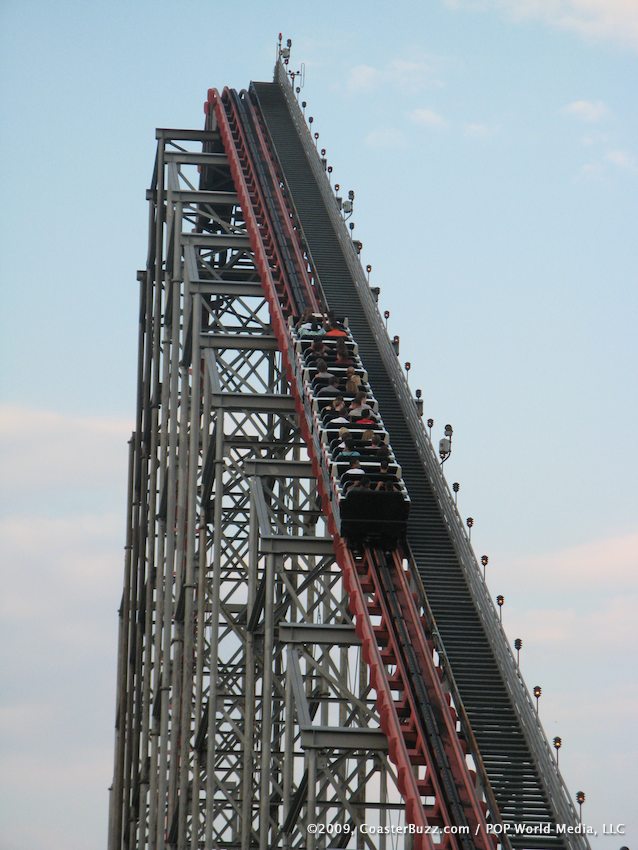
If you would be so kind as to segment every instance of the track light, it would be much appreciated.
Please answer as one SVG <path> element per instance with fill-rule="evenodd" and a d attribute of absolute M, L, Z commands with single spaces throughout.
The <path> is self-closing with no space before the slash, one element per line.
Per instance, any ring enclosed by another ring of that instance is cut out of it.
<path fill-rule="evenodd" d="M 578 791 L 576 794 L 576 801 L 579 806 L 579 823 L 582 824 L 582 806 L 585 801 L 586 797 L 585 793 L 582 791 Z"/>
<path fill-rule="evenodd" d="M 502 608 L 504 604 L 506 598 L 502 595 L 498 595 L 496 598 L 497 603 L 499 607 L 499 620 L 502 624 Z"/>
<path fill-rule="evenodd" d="M 542 693 L 542 689 L 540 685 L 536 685 L 533 689 L 533 694 L 536 700 L 536 711 L 537 717 L 539 712 L 539 700 Z"/>

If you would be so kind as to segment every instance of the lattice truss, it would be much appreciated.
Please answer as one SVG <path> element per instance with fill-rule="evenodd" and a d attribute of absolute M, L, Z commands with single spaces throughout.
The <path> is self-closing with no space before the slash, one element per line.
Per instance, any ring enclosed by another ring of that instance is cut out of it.
<path fill-rule="evenodd" d="M 403 825 L 403 810 L 384 736 L 379 730 L 374 700 L 321 510 L 311 466 L 299 429 L 242 215 L 222 147 L 215 132 L 160 130 L 150 206 L 148 264 L 138 275 L 141 287 L 137 425 L 130 444 L 129 500 L 124 592 L 121 605 L 114 779 L 111 791 L 109 848 L 301 848 L 409 846 L 409 840 L 357 832 L 358 825 Z"/>

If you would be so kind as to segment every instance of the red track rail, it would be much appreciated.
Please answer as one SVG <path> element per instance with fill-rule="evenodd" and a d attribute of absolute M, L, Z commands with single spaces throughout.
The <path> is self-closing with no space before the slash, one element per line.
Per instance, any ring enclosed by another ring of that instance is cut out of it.
<path fill-rule="evenodd" d="M 401 653 L 371 553 L 357 560 L 339 534 L 332 512 L 328 510 L 325 517 L 334 540 L 337 560 L 342 570 L 356 629 L 363 646 L 363 655 L 370 669 L 371 684 L 376 690 L 381 727 L 388 740 L 390 757 L 397 767 L 399 789 L 405 800 L 407 821 L 417 827 L 414 845 L 417 850 L 460 850 L 462 844 L 454 834 L 441 834 L 441 841 L 434 844 L 428 830 L 455 826 L 444 800 L 430 746 L 418 723 L 418 709 L 411 691 L 409 674 L 400 662 Z M 238 117 L 234 112 L 231 98 L 222 99 L 217 90 L 210 89 L 205 107 L 206 113 L 214 113 L 244 217 L 251 245 L 271 314 L 272 324 L 295 401 L 303 438 L 307 446 L 324 505 L 331 504 L 320 466 L 320 458 L 315 454 L 311 428 L 295 381 L 287 319 L 291 294 L 276 258 L 278 254 L 269 226 L 269 218 L 263 195 L 251 170 L 251 162 Z M 444 720 L 447 760 L 454 765 L 454 776 L 469 826 L 478 823 L 482 827 L 470 840 L 474 847 L 493 850 L 485 829 L 484 811 L 465 761 L 464 751 L 455 729 L 455 718 L 443 688 L 403 568 L 402 556 L 396 554 L 393 577 L 413 643 L 417 649 L 423 674 L 428 682 L 428 694 Z M 289 219 L 290 232 L 297 240 L 299 236 Z M 313 290 L 305 269 L 307 293 Z"/>
<path fill-rule="evenodd" d="M 295 300 L 284 271 L 285 265 L 276 240 L 273 235 L 274 228 L 259 181 L 255 177 L 242 124 L 229 103 L 229 91 L 225 88 L 224 97 L 229 108 L 230 117 L 225 114 L 226 122 L 226 132 L 230 134 L 230 145 L 223 144 L 234 151 L 239 161 L 239 166 L 244 177 L 245 185 L 251 199 L 252 210 L 259 210 L 260 230 L 260 243 L 270 269 L 274 288 L 285 315 L 295 314 Z M 247 217 L 250 213 L 250 209 L 242 202 L 242 210 Z"/>
<path fill-rule="evenodd" d="M 309 258 L 305 255 L 300 243 L 300 232 L 292 221 L 295 214 L 291 208 L 288 197 L 283 192 L 276 162 L 264 129 L 262 116 L 255 108 L 250 98 L 246 96 L 245 103 L 253 118 L 255 129 L 261 149 L 268 164 L 274 191 L 288 232 L 289 246 L 293 253 L 296 264 L 302 278 L 308 278 L 310 262 Z M 320 312 L 325 311 L 327 305 L 320 303 L 324 296 L 318 292 L 308 279 L 306 289 L 310 304 L 315 311 Z"/>

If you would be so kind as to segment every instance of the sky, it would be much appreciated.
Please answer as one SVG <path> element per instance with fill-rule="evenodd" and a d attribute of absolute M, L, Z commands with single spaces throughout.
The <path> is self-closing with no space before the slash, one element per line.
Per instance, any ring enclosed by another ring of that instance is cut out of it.
<path fill-rule="evenodd" d="M 505 596 L 504 621 L 509 637 L 522 639 L 521 666 L 529 686 L 542 685 L 540 712 L 548 737 L 562 736 L 561 770 L 571 791 L 585 790 L 584 820 L 600 831 L 603 824 L 627 824 L 626 835 L 594 838 L 594 850 L 636 846 L 637 688 L 633 626 L 638 598 L 636 465 L 636 226 L 638 175 L 638 3 L 634 0 L 441 0 L 304 4 L 296 2 L 227 4 L 190 0 L 85 3 L 2 0 L 0 7 L 1 180 L 0 275 L 1 296 L 0 497 L 1 555 L 0 850 L 99 850 L 106 842 L 107 789 L 111 782 L 117 616 L 122 583 L 127 447 L 134 417 L 138 268 L 145 266 L 148 212 L 144 196 L 152 175 L 156 127 L 202 127 L 206 90 L 271 78 L 278 31 L 293 39 L 291 68 L 306 68 L 302 98 L 341 187 L 355 190 L 354 236 L 363 242 L 362 262 L 372 264 L 371 284 L 381 286 L 381 310 L 390 310 L 389 331 L 401 337 L 401 359 L 411 361 L 410 384 L 422 390 L 436 440 L 448 421 L 455 428 L 447 479 L 460 482 L 459 509 L 476 520 L 471 537 L 478 555 L 489 554 L 487 585 Z"/>

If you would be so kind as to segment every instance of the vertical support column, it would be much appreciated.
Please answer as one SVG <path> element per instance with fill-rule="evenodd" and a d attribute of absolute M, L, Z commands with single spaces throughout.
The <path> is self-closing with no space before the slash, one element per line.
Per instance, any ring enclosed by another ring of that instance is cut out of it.
<path fill-rule="evenodd" d="M 122 836 L 123 784 L 126 718 L 124 712 L 127 695 L 128 625 L 130 614 L 130 602 L 129 589 L 131 571 L 132 527 L 131 509 L 133 489 L 134 461 L 134 439 L 132 436 L 128 443 L 127 514 L 124 568 L 124 590 L 119 614 L 118 643 L 115 738 L 113 781 L 110 798 L 108 850 L 119 850 Z"/>
<path fill-rule="evenodd" d="M 267 555 L 266 560 L 264 616 L 263 661 L 262 696 L 261 745 L 260 781 L 260 816 L 259 820 L 260 850 L 268 850 L 269 846 L 270 827 L 269 818 L 271 775 L 272 706 L 273 679 L 272 660 L 273 662 L 274 624 L 273 611 L 275 570 L 274 555 Z"/>
<path fill-rule="evenodd" d="M 215 787 L 215 753 L 217 698 L 217 672 L 219 652 L 218 645 L 220 618 L 221 557 L 222 538 L 221 534 L 222 522 L 222 503 L 224 460 L 223 456 L 224 444 L 224 416 L 220 406 L 216 426 L 215 469 L 215 493 L 213 526 L 214 530 L 211 595 L 210 655 L 209 666 L 210 671 L 208 713 L 206 776 L 206 810 L 204 841 L 205 850 L 213 850 L 214 791 Z"/>
<path fill-rule="evenodd" d="M 247 621 L 245 655 L 245 691 L 244 714 L 244 744 L 242 770 L 242 789 L 241 850 L 250 850 L 252 826 L 253 786 L 253 759 L 255 712 L 255 660 L 254 633 L 250 626 L 256 595 L 258 560 L 258 530 L 254 495 L 251 491 L 250 502 L 248 574 L 247 593 Z"/>

